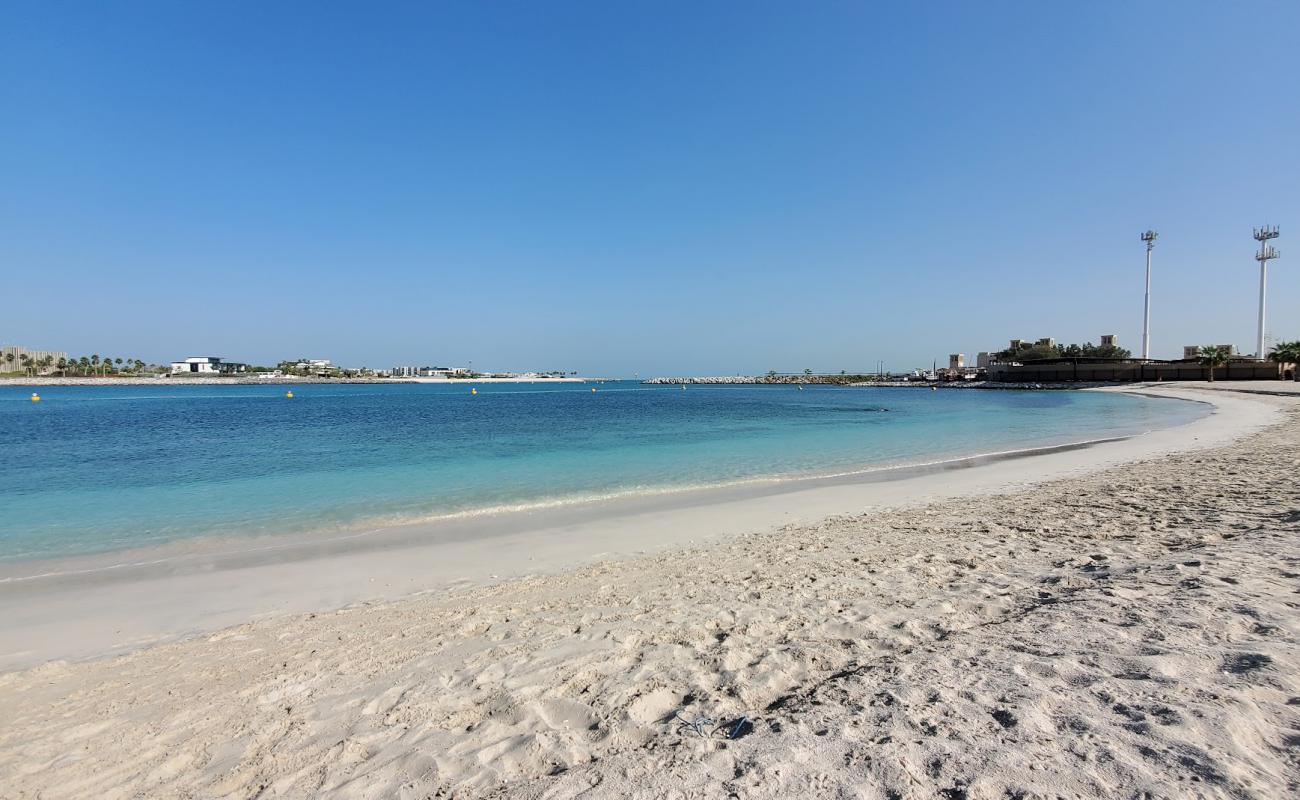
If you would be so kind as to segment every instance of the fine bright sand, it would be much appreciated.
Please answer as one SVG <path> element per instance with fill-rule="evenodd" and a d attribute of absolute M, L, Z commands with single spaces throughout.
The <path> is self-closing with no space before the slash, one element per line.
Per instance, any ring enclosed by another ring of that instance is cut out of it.
<path fill-rule="evenodd" d="M 1238 440 L 968 499 L 846 516 L 581 568 L 576 572 L 259 621 L 113 658 L 81 663 L 54 662 L 0 677 L 0 796 L 8 798 L 116 797 L 927 798 L 1275 798 L 1300 796 L 1300 402 L 1263 396 L 1249 401 L 1277 409 L 1278 423 Z"/>

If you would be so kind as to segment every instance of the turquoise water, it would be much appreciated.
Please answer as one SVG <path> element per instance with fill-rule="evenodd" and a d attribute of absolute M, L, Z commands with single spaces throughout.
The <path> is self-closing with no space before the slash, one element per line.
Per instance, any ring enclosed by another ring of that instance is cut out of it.
<path fill-rule="evenodd" d="M 40 404 L 28 401 L 31 389 L 0 387 L 0 559 L 11 560 L 110 551 L 200 537 L 353 531 L 381 525 L 785 476 L 823 475 L 882 465 L 1096 439 L 1184 423 L 1207 412 L 1198 404 L 1094 392 L 943 391 L 779 386 L 658 387 L 622 382 L 599 385 L 480 385 L 474 396 L 467 385 L 307 385 L 294 387 L 295 399 L 284 398 L 284 386 L 44 387 Z"/>

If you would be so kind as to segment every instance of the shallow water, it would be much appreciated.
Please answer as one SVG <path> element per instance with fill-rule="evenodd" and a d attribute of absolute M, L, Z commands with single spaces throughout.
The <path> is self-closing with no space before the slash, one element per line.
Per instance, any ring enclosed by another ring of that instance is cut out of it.
<path fill-rule="evenodd" d="M 283 386 L 44 387 L 40 404 L 28 401 L 29 388 L 0 387 L 0 560 L 24 559 L 109 551 L 201 537 L 349 531 L 384 525 L 761 480 L 810 476 L 1125 435 L 1187 422 L 1209 412 L 1202 404 L 1100 392 L 941 391 L 792 386 L 650 386 L 621 382 L 601 384 L 530 384 L 456 385 L 301 385 L 288 400 Z"/>

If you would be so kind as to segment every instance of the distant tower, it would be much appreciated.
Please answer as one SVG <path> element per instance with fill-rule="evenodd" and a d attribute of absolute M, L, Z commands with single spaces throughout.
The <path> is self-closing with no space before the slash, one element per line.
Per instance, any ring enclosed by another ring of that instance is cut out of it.
<path fill-rule="evenodd" d="M 1278 226 L 1265 226 L 1253 230 L 1253 238 L 1260 242 L 1260 249 L 1255 258 L 1260 264 L 1260 280 L 1259 309 L 1256 356 L 1257 360 L 1264 360 L 1266 356 L 1264 348 L 1266 312 L 1267 263 L 1281 254 L 1267 242 L 1280 236 Z"/>
<path fill-rule="evenodd" d="M 1144 317 L 1142 341 L 1142 359 L 1149 359 L 1150 331 L 1150 305 L 1152 250 L 1158 235 L 1156 231 L 1150 229 L 1139 236 L 1146 245 L 1146 274 L 1144 308 Z"/>

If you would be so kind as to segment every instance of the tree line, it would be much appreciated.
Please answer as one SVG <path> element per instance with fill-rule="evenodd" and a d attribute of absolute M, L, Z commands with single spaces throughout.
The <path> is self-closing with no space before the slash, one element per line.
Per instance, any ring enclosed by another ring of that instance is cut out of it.
<path fill-rule="evenodd" d="M 1024 341 L 1019 348 L 1014 349 L 1008 348 L 996 354 L 1000 360 L 1031 361 L 1064 358 L 1090 358 L 1116 360 L 1128 359 L 1132 357 L 1131 350 L 1113 345 L 1095 345 L 1091 343 L 1061 345 L 1041 343 L 1033 344 Z"/>
<path fill-rule="evenodd" d="M 7 353 L 4 358 L 6 371 L 13 372 L 16 361 L 24 373 L 31 376 L 56 370 L 61 376 L 76 375 L 88 376 L 92 375 L 105 376 L 110 374 L 127 372 L 138 373 L 147 366 L 143 360 L 135 358 L 112 357 L 95 354 L 88 356 L 62 358 L 56 359 L 52 356 L 36 358 L 26 354 L 16 357 L 14 353 Z"/>
<path fill-rule="evenodd" d="M 1288 364 L 1292 365 L 1291 375 L 1293 380 L 1300 382 L 1300 340 L 1293 340 L 1280 342 L 1271 350 L 1268 356 L 1269 360 L 1278 364 Z M 1214 370 L 1229 363 L 1232 357 L 1230 348 L 1220 345 L 1209 345 L 1200 348 L 1198 358 L 1200 364 L 1207 367 L 1207 378 L 1210 382 L 1214 382 Z"/>

